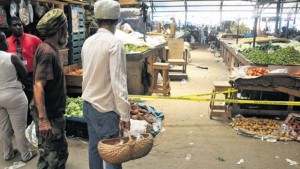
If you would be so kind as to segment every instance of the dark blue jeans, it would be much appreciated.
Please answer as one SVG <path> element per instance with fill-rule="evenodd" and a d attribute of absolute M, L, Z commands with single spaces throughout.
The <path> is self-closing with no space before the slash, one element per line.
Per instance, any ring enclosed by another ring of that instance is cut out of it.
<path fill-rule="evenodd" d="M 89 103 L 85 101 L 84 100 L 83 107 L 83 115 L 87 122 L 89 138 L 89 147 L 88 151 L 89 157 L 89 165 L 90 169 L 103 169 L 103 161 L 101 157 L 98 152 L 97 146 L 99 141 L 103 139 L 112 138 L 118 137 L 119 133 L 119 122 L 120 118 L 118 114 L 114 112 L 105 112 L 107 113 L 100 112 L 93 108 L 93 106 Z M 111 164 L 107 162 L 106 163 L 106 169 L 122 169 L 122 165 L 120 164 Z"/>

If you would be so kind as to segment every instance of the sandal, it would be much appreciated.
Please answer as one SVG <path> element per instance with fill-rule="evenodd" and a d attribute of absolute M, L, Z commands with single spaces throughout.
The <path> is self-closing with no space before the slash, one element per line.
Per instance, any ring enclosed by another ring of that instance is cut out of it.
<path fill-rule="evenodd" d="M 27 162 L 31 160 L 36 156 L 37 156 L 37 152 L 35 151 L 30 151 L 30 157 L 28 159 L 24 160 L 21 161 L 26 162 Z"/>
<path fill-rule="evenodd" d="M 4 160 L 7 161 L 14 159 L 18 153 L 18 150 L 17 149 L 13 149 L 13 152 L 12 155 L 8 158 Z"/>

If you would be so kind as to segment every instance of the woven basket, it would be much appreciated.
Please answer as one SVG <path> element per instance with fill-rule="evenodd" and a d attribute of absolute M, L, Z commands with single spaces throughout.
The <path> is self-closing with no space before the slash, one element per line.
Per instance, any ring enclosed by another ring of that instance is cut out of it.
<path fill-rule="evenodd" d="M 128 133 L 128 137 L 118 138 L 106 139 L 99 141 L 98 146 L 98 150 L 102 159 L 110 163 L 115 164 L 123 163 L 128 161 L 144 157 L 145 156 L 150 152 L 153 146 L 153 138 L 151 134 L 149 133 L 140 134 L 142 135 L 144 139 L 136 141 L 136 137 L 130 135 L 129 131 Z M 122 139 L 124 142 L 123 144 L 119 144 Z"/>

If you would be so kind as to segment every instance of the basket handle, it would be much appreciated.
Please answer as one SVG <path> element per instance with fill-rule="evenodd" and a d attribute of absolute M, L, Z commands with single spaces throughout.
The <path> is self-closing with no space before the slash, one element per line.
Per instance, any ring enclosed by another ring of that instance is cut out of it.
<path fill-rule="evenodd" d="M 127 133 L 129 138 L 129 142 L 133 141 L 131 134 L 129 130 L 126 130 Z"/>
<path fill-rule="evenodd" d="M 130 143 L 132 141 L 134 141 L 129 130 L 128 131 L 126 128 L 125 133 L 126 131 L 129 138 Z M 122 132 L 121 134 L 122 130 L 119 130 L 119 138 L 122 138 Z"/>

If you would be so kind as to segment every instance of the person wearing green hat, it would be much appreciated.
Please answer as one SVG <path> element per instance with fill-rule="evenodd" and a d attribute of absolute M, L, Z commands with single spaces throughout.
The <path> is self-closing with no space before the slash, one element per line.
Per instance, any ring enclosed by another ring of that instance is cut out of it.
<path fill-rule="evenodd" d="M 66 91 L 65 76 L 63 70 L 63 66 L 61 58 L 60 58 L 58 49 L 65 48 L 68 42 L 67 19 L 65 13 L 60 9 L 52 9 L 44 15 L 38 23 L 36 27 L 42 37 L 46 37 L 43 43 L 39 45 L 35 54 L 33 70 L 34 82 L 34 102 L 36 112 L 34 116 L 35 123 L 37 127 L 38 146 L 40 155 L 37 166 L 38 169 L 65 169 L 68 156 L 68 147 L 65 132 L 66 121 L 64 116 L 66 104 Z"/>
<path fill-rule="evenodd" d="M 95 17 L 99 26 L 97 33 L 87 39 L 83 45 L 81 55 L 83 67 L 83 81 L 82 86 L 83 92 L 82 97 L 84 101 L 83 108 L 83 113 L 87 122 L 89 139 L 89 147 L 88 151 L 89 157 L 89 169 L 103 169 L 103 161 L 97 150 L 97 145 L 100 140 L 110 138 L 118 137 L 119 131 L 130 130 L 130 105 L 128 101 L 127 81 L 126 58 L 123 42 L 115 37 L 114 33 L 116 29 L 116 25 L 120 14 L 120 5 L 118 2 L 111 0 L 100 0 L 95 3 L 94 8 Z M 121 169 L 123 164 L 111 164 L 106 161 L 106 169 Z"/>

